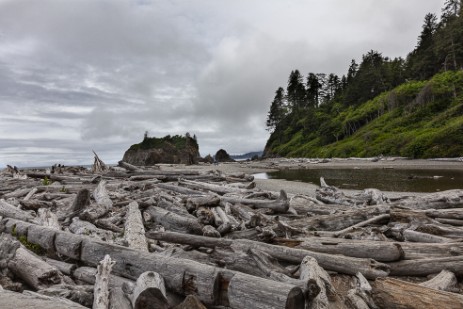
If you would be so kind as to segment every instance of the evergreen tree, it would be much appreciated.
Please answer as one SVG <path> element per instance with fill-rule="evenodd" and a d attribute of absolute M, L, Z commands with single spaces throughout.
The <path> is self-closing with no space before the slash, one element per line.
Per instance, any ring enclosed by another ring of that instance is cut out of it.
<path fill-rule="evenodd" d="M 320 99 L 319 99 L 321 91 L 323 85 L 321 84 L 317 75 L 313 73 L 309 73 L 307 77 L 306 88 L 307 86 L 306 96 L 307 94 L 306 100 L 308 104 L 309 107 L 317 107 L 319 103 Z"/>
<path fill-rule="evenodd" d="M 456 70 L 463 67 L 463 29 L 462 2 L 461 0 L 446 0 L 442 13 L 442 19 L 436 34 L 436 51 L 442 64 L 444 70 L 449 70 L 451 69 Z"/>
<path fill-rule="evenodd" d="M 289 105 L 293 111 L 297 111 L 303 109 L 305 106 L 306 89 L 303 83 L 303 77 L 298 70 L 294 70 L 290 74 L 287 87 L 287 98 Z"/>
<path fill-rule="evenodd" d="M 427 79 L 437 73 L 440 67 L 438 64 L 438 58 L 435 51 L 435 34 L 438 27 L 436 14 L 428 13 L 425 17 L 422 31 L 418 39 L 418 43 L 415 49 L 408 56 L 407 60 L 408 74 L 411 78 L 421 80 Z"/>
<path fill-rule="evenodd" d="M 274 99 L 271 104 L 268 114 L 266 123 L 268 131 L 273 132 L 279 124 L 286 114 L 285 92 L 283 88 L 279 87 L 276 92 Z"/>

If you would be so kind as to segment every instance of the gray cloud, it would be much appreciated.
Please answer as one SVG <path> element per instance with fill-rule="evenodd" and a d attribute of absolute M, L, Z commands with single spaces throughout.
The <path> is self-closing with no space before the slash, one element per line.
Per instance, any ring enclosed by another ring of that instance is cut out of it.
<path fill-rule="evenodd" d="M 213 153 L 221 147 L 234 154 L 262 149 L 268 136 L 264 121 L 276 87 L 285 86 L 290 71 L 297 68 L 303 73 L 320 72 L 344 74 L 351 58 L 360 59 L 361 55 L 371 49 L 376 49 L 391 57 L 404 56 L 414 47 L 426 12 L 439 12 L 444 0 L 397 0 L 379 1 L 357 0 L 348 1 L 338 0 L 317 1 L 313 0 L 232 0 L 163 1 L 159 0 L 69 0 L 0 0 L 0 164 L 32 165 L 57 163 L 74 164 L 92 162 L 91 149 L 95 149 L 106 162 L 117 162 L 130 145 L 140 140 L 146 129 L 154 136 L 191 132 L 198 136 L 201 154 Z"/>

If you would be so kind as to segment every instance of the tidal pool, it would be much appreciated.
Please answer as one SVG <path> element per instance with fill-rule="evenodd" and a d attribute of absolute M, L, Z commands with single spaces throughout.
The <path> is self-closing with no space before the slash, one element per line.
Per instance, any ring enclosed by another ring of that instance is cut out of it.
<path fill-rule="evenodd" d="M 265 179 L 283 179 L 293 181 L 300 181 L 319 185 L 319 178 L 323 176 L 327 184 L 346 189 L 355 189 L 376 188 L 383 191 L 414 192 L 433 192 L 454 189 L 463 189 L 463 171 L 447 170 L 396 169 L 331 169 L 304 169 L 284 170 L 268 173 L 260 173 L 255 175 L 256 178 Z"/>

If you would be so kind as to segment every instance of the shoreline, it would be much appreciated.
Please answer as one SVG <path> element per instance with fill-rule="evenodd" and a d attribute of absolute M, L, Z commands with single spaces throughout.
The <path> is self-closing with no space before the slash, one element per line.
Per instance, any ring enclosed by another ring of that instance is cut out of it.
<path fill-rule="evenodd" d="M 204 172 L 217 170 L 225 174 L 242 173 L 250 174 L 265 173 L 287 169 L 384 169 L 405 169 L 428 170 L 459 170 L 463 171 L 463 162 L 458 161 L 440 160 L 428 160 L 422 159 L 412 160 L 399 158 L 385 159 L 376 162 L 370 159 L 361 159 L 357 158 L 345 159 L 332 159 L 327 162 L 310 159 L 292 159 L 280 158 L 278 159 L 267 159 L 260 161 L 248 161 L 213 164 L 206 164 L 183 166 L 180 168 L 191 170 L 195 170 Z M 315 184 L 296 181 L 290 181 L 282 179 L 253 179 L 257 187 L 262 190 L 269 191 L 277 193 L 281 190 L 285 190 L 289 195 L 293 196 L 299 194 L 314 196 L 316 191 L 319 186 Z M 381 191 L 388 197 L 396 198 L 402 196 L 414 196 L 428 194 L 421 192 L 413 192 Z M 362 192 L 364 190 L 342 189 L 343 192 L 350 195 Z M 161 165 L 161 169 L 174 170 L 180 167 L 179 165 Z"/>

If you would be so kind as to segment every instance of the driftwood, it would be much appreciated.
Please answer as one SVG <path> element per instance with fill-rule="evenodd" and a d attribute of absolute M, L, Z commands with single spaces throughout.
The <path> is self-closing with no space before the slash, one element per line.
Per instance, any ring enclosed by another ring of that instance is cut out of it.
<path fill-rule="evenodd" d="M 138 301 L 153 304 L 152 297 L 170 308 L 325 308 L 362 308 L 401 307 L 393 297 L 384 301 L 381 291 L 382 277 L 393 276 L 411 277 L 413 288 L 457 292 L 463 272 L 463 190 L 456 190 L 427 194 L 406 194 L 392 196 L 372 188 L 355 194 L 347 194 L 323 181 L 315 196 L 304 195 L 288 196 L 283 190 L 279 196 L 256 188 L 252 177 L 244 174 L 226 175 L 218 171 L 200 172 L 193 169 L 177 169 L 173 166 L 137 167 L 121 163 L 121 167 L 101 168 L 96 176 L 88 170 L 55 165 L 52 173 L 38 170 L 21 171 L 12 167 L 0 174 L 0 229 L 20 239 L 24 246 L 10 238 L 0 245 L 0 285 L 11 290 L 33 289 L 40 293 L 72 300 L 89 307 L 96 280 L 96 268 L 107 254 L 116 262 L 105 280 L 110 290 L 102 302 L 109 308 L 131 309 Z M 41 270 L 52 269 L 59 273 L 56 281 L 40 275 Z M 19 267 L 14 258 L 22 263 L 33 263 L 35 268 Z M 401 288 L 398 283 L 384 289 L 384 293 Z M 149 281 L 146 272 L 153 274 L 157 280 Z M 372 289 L 366 278 L 377 281 Z M 412 291 L 406 301 L 414 304 Z M 25 281 L 27 276 L 45 279 Z M 37 257 L 32 250 L 49 257 Z M 45 175 L 53 184 L 44 182 Z M 79 265 L 94 266 L 75 268 Z M 18 294 L 18 299 L 27 294 Z M 164 280 L 164 290 L 160 278 Z"/>
<path fill-rule="evenodd" d="M 144 273 L 140 275 L 135 284 L 131 292 L 129 297 L 131 301 L 133 309 L 140 309 L 152 307 L 154 308 L 165 309 L 169 308 L 168 299 L 167 301 L 166 291 L 163 278 L 157 273 L 150 271 Z"/>
<path fill-rule="evenodd" d="M 83 309 L 88 308 L 79 304 L 62 298 L 52 297 L 30 292 L 24 293 L 18 293 L 4 290 L 0 292 L 0 303 L 3 308 L 24 308 L 47 309 L 53 308 L 68 309 Z"/>
<path fill-rule="evenodd" d="M 97 270 L 96 279 L 94 287 L 94 294 L 93 309 L 105 309 L 109 307 L 109 278 L 111 270 L 115 262 L 111 260 L 110 256 L 106 255 L 103 260 L 99 264 Z"/>
<path fill-rule="evenodd" d="M 443 308 L 455 309 L 463 307 L 463 296 L 459 294 L 442 291 L 395 279 L 389 278 L 381 278 L 376 280 L 373 286 L 373 298 L 377 306 L 381 308 L 411 308 L 435 309 L 436 307 Z"/>
<path fill-rule="evenodd" d="M 142 251 L 148 251 L 148 247 L 145 236 L 145 230 L 143 224 L 143 220 L 140 212 L 139 207 L 137 202 L 131 202 L 128 207 L 127 216 L 125 223 L 124 235 L 125 239 L 130 247 Z"/>

